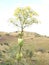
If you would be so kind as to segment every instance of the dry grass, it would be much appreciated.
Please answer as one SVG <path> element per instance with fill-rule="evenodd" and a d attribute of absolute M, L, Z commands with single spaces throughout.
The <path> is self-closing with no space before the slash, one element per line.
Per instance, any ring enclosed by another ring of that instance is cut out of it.
<path fill-rule="evenodd" d="M 34 51 L 34 58 L 38 60 L 35 64 L 38 65 L 49 65 L 49 37 L 42 36 L 35 33 L 33 33 L 25 32 L 23 37 L 24 39 L 24 44 L 23 48 L 25 49 L 29 49 L 33 51 Z M 4 50 L 5 48 L 9 48 L 9 46 L 13 47 L 12 46 L 16 44 L 17 46 L 17 38 L 18 40 L 17 34 L 19 33 L 10 33 L 8 36 L 7 33 L 2 33 L 4 32 L 0 33 L 1 37 L 0 38 L 0 50 Z M 4 43 L 8 43 L 10 45 L 8 46 L 6 45 L 4 45 Z M 41 50 L 42 49 L 42 51 L 38 51 Z M 1 45 L 1 43 L 2 43 L 2 44 Z M 42 52 L 43 51 L 45 52 Z"/>

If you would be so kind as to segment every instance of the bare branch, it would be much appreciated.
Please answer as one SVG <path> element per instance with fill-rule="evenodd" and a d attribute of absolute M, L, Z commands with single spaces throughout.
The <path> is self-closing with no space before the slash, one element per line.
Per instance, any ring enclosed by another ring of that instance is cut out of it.
<path fill-rule="evenodd" d="M 12 22 L 15 26 L 20 27 L 20 26 L 16 24 L 13 22 Z"/>

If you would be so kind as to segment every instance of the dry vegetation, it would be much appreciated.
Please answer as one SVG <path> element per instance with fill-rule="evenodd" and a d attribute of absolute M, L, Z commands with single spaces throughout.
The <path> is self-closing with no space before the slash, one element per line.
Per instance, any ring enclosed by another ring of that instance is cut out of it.
<path fill-rule="evenodd" d="M 36 33 L 24 32 L 24 37 L 23 35 L 24 40 L 24 44 L 23 48 L 24 50 L 28 49 L 33 51 L 33 54 L 34 52 L 32 59 L 33 57 L 32 63 L 33 61 L 33 65 L 49 65 L 49 37 L 43 36 Z M 0 51 L 3 51 L 3 56 L 6 51 L 4 50 L 7 49 L 5 50 L 9 49 L 10 46 L 11 48 L 15 45 L 17 45 L 18 33 L 17 32 L 13 33 L 6 33 L 0 32 Z M 8 54 L 5 54 L 6 58 L 7 56 L 6 55 Z"/>

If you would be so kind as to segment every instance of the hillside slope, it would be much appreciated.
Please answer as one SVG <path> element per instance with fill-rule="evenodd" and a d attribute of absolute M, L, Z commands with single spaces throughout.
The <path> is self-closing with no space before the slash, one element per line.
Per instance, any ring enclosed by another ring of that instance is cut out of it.
<path fill-rule="evenodd" d="M 24 32 L 24 37 L 23 35 L 24 40 L 24 44 L 22 50 L 23 52 L 29 49 L 30 50 L 33 52 L 33 59 L 32 57 L 33 61 L 32 59 L 33 65 L 48 65 L 49 63 L 49 37 L 40 35 L 36 33 Z M 11 61 L 13 60 L 11 58 L 15 59 L 14 58 L 15 54 L 18 52 L 19 48 L 17 41 L 18 37 L 18 32 L 14 32 L 10 33 L 0 32 L 0 65 L 1 65 L 1 62 L 6 61 L 9 59 Z M 1 59 L 1 57 L 2 57 L 2 58 Z M 3 64 L 4 64 L 4 63 L 3 62 Z"/>
<path fill-rule="evenodd" d="M 33 46 L 34 46 L 35 49 L 39 48 L 43 48 L 49 50 L 49 37 L 43 36 L 36 33 L 28 32 L 24 32 L 24 36 L 23 36 L 25 44 L 23 45 L 27 44 Z M 14 32 L 10 33 L 0 32 L 0 50 L 2 46 L 4 48 L 5 45 L 3 45 L 7 43 L 6 47 L 7 45 L 11 46 L 15 44 L 17 44 L 18 34 L 18 32 Z"/>

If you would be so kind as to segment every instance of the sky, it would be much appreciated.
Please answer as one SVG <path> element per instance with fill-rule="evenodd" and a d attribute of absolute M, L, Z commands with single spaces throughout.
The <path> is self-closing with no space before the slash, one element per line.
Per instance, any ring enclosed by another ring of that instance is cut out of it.
<path fill-rule="evenodd" d="M 34 24 L 24 29 L 25 31 L 36 32 L 42 35 L 46 35 L 49 36 L 49 0 L 0 0 L 0 31 L 7 32 L 13 32 L 19 30 L 19 28 L 18 28 L 11 23 L 9 21 L 9 17 L 10 19 L 13 15 L 14 11 L 17 7 L 22 7 L 29 6 L 36 11 L 39 15 L 38 20 L 39 18 L 40 23 L 38 24 Z"/>

